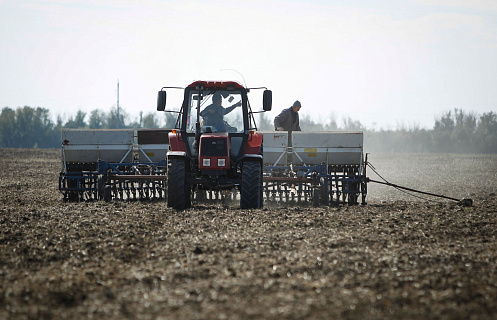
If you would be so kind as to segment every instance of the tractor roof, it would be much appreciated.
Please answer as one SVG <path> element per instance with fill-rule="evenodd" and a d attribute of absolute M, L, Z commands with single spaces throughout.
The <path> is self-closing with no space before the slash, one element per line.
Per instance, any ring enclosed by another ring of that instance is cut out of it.
<path fill-rule="evenodd" d="M 190 88 L 194 88 L 199 85 L 201 85 L 205 88 L 209 88 L 230 89 L 244 89 L 244 88 L 240 83 L 233 81 L 196 81 L 187 86 Z"/>

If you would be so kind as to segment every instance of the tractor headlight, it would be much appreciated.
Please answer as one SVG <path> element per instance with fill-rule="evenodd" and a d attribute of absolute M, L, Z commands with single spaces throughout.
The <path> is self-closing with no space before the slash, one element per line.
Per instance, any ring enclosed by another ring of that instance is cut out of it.
<path fill-rule="evenodd" d="M 212 164 L 211 163 L 210 159 L 206 158 L 204 158 L 202 162 L 202 163 L 204 167 L 208 167 Z"/>
<path fill-rule="evenodd" d="M 226 164 L 226 160 L 224 159 L 218 159 L 218 164 L 217 162 L 218 167 L 224 167 Z"/>

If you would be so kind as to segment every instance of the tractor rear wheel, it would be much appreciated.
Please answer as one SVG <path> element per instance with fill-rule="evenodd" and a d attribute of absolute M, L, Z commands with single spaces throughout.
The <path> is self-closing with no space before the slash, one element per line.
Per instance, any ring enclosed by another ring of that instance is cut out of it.
<path fill-rule="evenodd" d="M 172 158 L 168 160 L 167 183 L 167 206 L 179 210 L 183 210 L 191 206 L 191 189 L 187 181 L 187 170 L 186 163 L 185 159 L 177 158 Z"/>
<path fill-rule="evenodd" d="M 241 196 L 240 203 L 241 209 L 262 208 L 263 204 L 262 189 L 263 188 L 262 171 L 261 163 L 257 161 L 244 161 L 242 168 Z"/>

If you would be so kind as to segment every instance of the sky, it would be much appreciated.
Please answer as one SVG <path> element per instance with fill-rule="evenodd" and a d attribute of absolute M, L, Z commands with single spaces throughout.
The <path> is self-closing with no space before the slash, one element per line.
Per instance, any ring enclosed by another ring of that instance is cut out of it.
<path fill-rule="evenodd" d="M 433 128 L 436 118 L 455 108 L 479 114 L 497 110 L 497 0 L 339 0 L 322 1 L 288 0 L 284 1 L 132 0 L 0 0 L 0 108 L 39 107 L 49 109 L 52 116 L 66 119 L 80 110 L 88 114 L 96 108 L 106 112 L 117 106 L 117 82 L 119 82 L 119 104 L 133 121 L 140 113 L 156 112 L 157 92 L 164 86 L 184 87 L 196 80 L 235 80 L 249 87 L 266 87 L 273 91 L 273 110 L 265 115 L 272 118 L 298 100 L 302 103 L 301 115 L 322 123 L 334 120 L 341 124 L 344 118 L 359 121 L 368 129 Z M 262 110 L 262 99 L 255 94 L 251 101 L 253 109 Z M 180 104 L 171 93 L 167 108 L 177 110 Z"/>

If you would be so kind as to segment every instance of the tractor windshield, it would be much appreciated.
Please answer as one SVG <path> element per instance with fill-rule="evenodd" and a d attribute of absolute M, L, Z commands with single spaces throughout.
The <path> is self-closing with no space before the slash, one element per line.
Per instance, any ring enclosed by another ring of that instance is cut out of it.
<path fill-rule="evenodd" d="M 192 90 L 189 96 L 187 127 L 187 132 L 195 132 L 195 124 L 197 120 L 197 113 L 198 101 L 200 98 L 200 123 L 202 132 L 244 132 L 242 101 L 242 96 L 240 91 L 205 90 L 201 94 Z"/>

